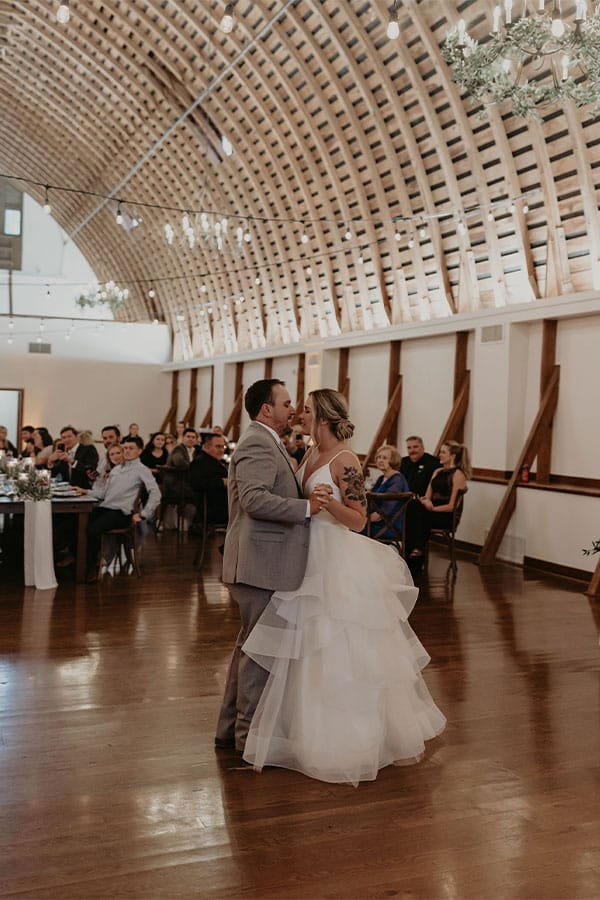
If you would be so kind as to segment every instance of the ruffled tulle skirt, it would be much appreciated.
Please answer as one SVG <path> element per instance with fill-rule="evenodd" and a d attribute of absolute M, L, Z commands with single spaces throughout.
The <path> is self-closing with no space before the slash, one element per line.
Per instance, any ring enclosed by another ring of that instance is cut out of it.
<path fill-rule="evenodd" d="M 433 701 L 420 673 L 430 658 L 407 621 L 418 595 L 405 562 L 390 548 L 348 530 L 322 515 L 311 524 L 311 539 L 306 574 L 301 586 L 294 592 L 277 592 L 244 645 L 243 651 L 271 672 L 248 734 L 244 759 L 259 769 L 266 765 L 289 768 L 324 781 L 357 783 L 362 780 L 373 780 L 383 766 L 416 762 L 423 754 L 425 741 L 443 732 L 446 720 Z"/>

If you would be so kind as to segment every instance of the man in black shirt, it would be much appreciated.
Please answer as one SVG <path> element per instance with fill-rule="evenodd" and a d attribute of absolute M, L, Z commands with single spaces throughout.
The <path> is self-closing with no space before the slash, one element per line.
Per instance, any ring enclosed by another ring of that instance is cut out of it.
<path fill-rule="evenodd" d="M 425 451 L 422 438 L 418 436 L 407 437 L 407 455 L 402 460 L 400 470 L 407 480 L 411 491 L 421 497 L 425 494 L 433 473 L 441 464 L 438 458 Z"/>
<path fill-rule="evenodd" d="M 207 505 L 207 520 L 209 524 L 225 524 L 228 520 L 227 495 L 227 482 L 228 470 L 226 465 L 223 461 L 226 445 L 225 438 L 219 434 L 213 434 L 207 436 L 198 455 L 192 461 L 190 465 L 190 482 L 192 490 L 197 494 L 205 493 Z M 201 508 L 200 500 L 196 500 L 197 508 Z"/>
<path fill-rule="evenodd" d="M 407 438 L 407 456 L 402 459 L 400 470 L 407 480 L 411 491 L 420 497 L 424 496 L 434 471 L 441 466 L 439 459 L 425 451 L 422 437 L 413 435 Z M 424 526 L 424 508 L 421 503 L 415 501 L 408 505 L 406 513 L 406 560 L 413 575 L 418 575 L 422 568 L 422 552 L 416 549 L 422 545 L 422 538 Z"/>

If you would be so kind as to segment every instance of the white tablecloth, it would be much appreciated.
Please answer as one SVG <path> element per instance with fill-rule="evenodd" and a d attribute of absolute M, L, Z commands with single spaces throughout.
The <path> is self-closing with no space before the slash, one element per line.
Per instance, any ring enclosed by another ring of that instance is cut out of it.
<path fill-rule="evenodd" d="M 57 587 L 53 559 L 53 544 L 51 500 L 36 501 L 26 500 L 24 504 L 24 575 L 25 585 L 34 586 L 39 589 L 52 589 Z"/>

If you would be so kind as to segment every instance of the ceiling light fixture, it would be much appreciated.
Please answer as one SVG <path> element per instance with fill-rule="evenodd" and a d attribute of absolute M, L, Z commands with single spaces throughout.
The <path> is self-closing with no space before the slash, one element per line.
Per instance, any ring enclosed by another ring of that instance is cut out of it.
<path fill-rule="evenodd" d="M 579 107 L 591 105 L 595 114 L 600 110 L 600 82 L 598 62 L 598 47 L 600 43 L 600 7 L 596 5 L 592 14 L 588 16 L 588 0 L 576 0 L 573 20 L 562 13 L 560 0 L 537 0 L 537 11 L 531 11 L 529 0 L 524 0 L 520 14 L 513 15 L 513 0 L 506 0 L 494 7 L 491 34 L 479 43 L 471 38 L 462 19 L 449 33 L 442 47 L 443 56 L 452 69 L 454 79 L 474 100 L 487 106 L 510 101 L 514 115 L 539 117 L 538 109 L 571 100 Z"/>

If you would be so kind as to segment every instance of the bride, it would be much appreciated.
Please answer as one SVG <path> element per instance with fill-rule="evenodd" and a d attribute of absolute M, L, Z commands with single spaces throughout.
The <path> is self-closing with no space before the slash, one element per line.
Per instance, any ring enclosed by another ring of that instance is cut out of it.
<path fill-rule="evenodd" d="M 357 534 L 365 525 L 366 500 L 360 463 L 345 443 L 354 433 L 343 394 L 331 389 L 311 391 L 301 419 L 304 433 L 311 435 L 315 446 L 306 454 L 296 476 L 306 498 L 317 486 L 323 490 L 323 510 L 311 523 L 309 556 L 304 580 L 296 591 L 276 592 L 243 647 L 243 651 L 270 672 L 247 738 L 244 759 L 260 771 L 265 765 L 285 767 L 324 781 L 353 783 L 376 778 L 378 770 L 388 765 L 418 762 L 424 751 L 424 742 L 443 732 L 446 719 L 434 703 L 420 673 L 430 658 L 407 622 L 418 595 L 406 565 L 393 549 Z"/>

